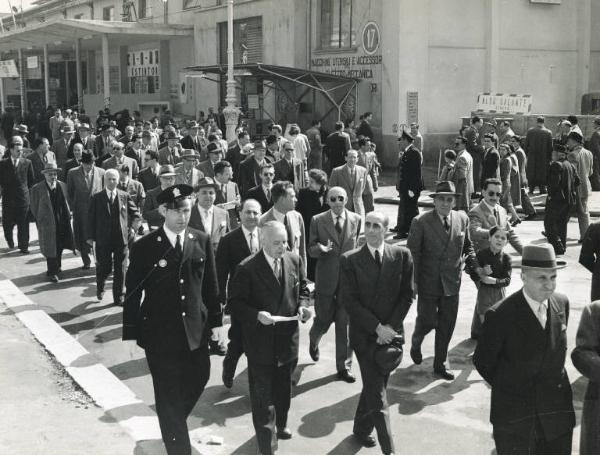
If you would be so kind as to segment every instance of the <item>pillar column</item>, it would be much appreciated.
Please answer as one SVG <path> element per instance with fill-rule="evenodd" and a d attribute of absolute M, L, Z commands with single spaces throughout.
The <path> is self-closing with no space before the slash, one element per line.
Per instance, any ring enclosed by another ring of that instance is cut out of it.
<path fill-rule="evenodd" d="M 69 61 L 68 59 L 64 61 L 65 65 L 65 104 L 69 109 L 70 107 L 70 87 L 69 66 Z"/>
<path fill-rule="evenodd" d="M 577 2 L 577 25 L 576 29 L 577 37 L 576 94 L 575 104 L 574 102 L 576 112 L 581 112 L 581 101 L 584 94 L 589 92 L 590 65 L 591 61 L 591 31 L 592 23 L 591 0 L 580 0 Z"/>
<path fill-rule="evenodd" d="M 83 105 L 83 93 L 82 78 L 81 55 L 81 39 L 77 38 L 75 42 L 75 52 L 76 74 L 76 82 L 78 105 L 77 107 L 79 111 Z"/>
<path fill-rule="evenodd" d="M 43 48 L 43 53 L 44 83 L 45 97 L 45 101 L 46 109 L 50 104 L 49 81 L 49 72 L 48 49 L 48 45 L 44 43 Z"/>
<path fill-rule="evenodd" d="M 488 0 L 486 46 L 486 63 L 485 68 L 486 72 L 485 85 L 486 92 L 496 92 L 498 88 L 499 49 L 500 43 L 500 34 L 499 25 L 500 11 L 499 0 Z"/>
<path fill-rule="evenodd" d="M 26 96 L 25 75 L 26 65 L 24 60 L 23 53 L 21 47 L 18 50 L 19 74 L 20 95 L 21 107 L 21 114 L 23 118 L 26 110 L 26 105 L 27 101 Z"/>
<path fill-rule="evenodd" d="M 110 75 L 109 58 L 108 35 L 103 33 L 101 37 L 102 43 L 102 52 L 103 74 L 103 89 L 104 107 L 110 107 L 110 81 L 109 79 Z"/>

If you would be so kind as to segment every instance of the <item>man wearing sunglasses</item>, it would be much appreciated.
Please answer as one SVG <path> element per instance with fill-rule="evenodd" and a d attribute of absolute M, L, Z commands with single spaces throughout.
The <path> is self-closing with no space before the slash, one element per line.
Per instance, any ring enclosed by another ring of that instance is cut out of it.
<path fill-rule="evenodd" d="M 103 169 L 107 170 L 110 169 L 116 169 L 120 166 L 126 165 L 129 169 L 131 178 L 136 179 L 139 172 L 139 168 L 135 159 L 128 157 L 124 155 L 125 151 L 125 147 L 123 143 L 119 142 L 115 142 L 112 146 L 112 150 L 113 156 L 105 160 L 102 164 Z"/>
<path fill-rule="evenodd" d="M 266 213 L 273 205 L 273 200 L 271 192 L 273 185 L 273 181 L 275 174 L 274 168 L 272 163 L 266 162 L 261 165 L 260 174 L 261 184 L 250 189 L 245 195 L 244 199 L 254 199 L 258 201 L 261 206 L 262 213 Z"/>
<path fill-rule="evenodd" d="M 487 179 L 483 184 L 482 195 L 483 193 L 483 200 L 469 211 L 469 230 L 475 253 L 489 246 L 489 230 L 495 226 L 499 226 L 502 230 L 506 231 L 508 240 L 512 247 L 520 254 L 522 254 L 523 246 L 519 238 L 511 226 L 506 209 L 499 204 L 502 193 L 502 185 L 500 179 Z M 471 339 L 477 339 L 481 331 L 481 324 L 479 316 L 475 310 L 473 317 L 471 328 Z"/>
<path fill-rule="evenodd" d="M 315 317 L 310 332 L 309 354 L 316 363 L 319 359 L 319 341 L 328 330 L 332 323 L 335 323 L 336 358 L 337 378 L 350 383 L 357 381 L 351 372 L 353 352 L 349 344 L 348 331 L 348 317 L 342 301 L 338 299 L 339 267 L 340 256 L 344 253 L 356 248 L 362 222 L 361 217 L 345 208 L 347 196 L 346 191 L 340 187 L 333 187 L 329 189 L 327 200 L 331 210 L 314 216 L 310 224 L 310 232 L 308 250 L 310 256 L 317 259 L 315 278 Z"/>

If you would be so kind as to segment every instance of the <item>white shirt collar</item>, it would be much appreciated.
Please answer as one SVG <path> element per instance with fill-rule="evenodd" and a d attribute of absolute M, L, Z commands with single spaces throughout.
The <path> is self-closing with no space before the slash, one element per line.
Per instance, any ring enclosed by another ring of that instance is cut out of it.
<path fill-rule="evenodd" d="M 256 228 L 252 231 L 249 230 L 242 225 L 241 226 L 245 239 L 246 237 L 247 241 L 250 234 L 251 233 L 258 235 L 259 230 Z"/>
<path fill-rule="evenodd" d="M 268 263 L 273 270 L 274 270 L 275 260 L 276 259 L 267 254 L 265 250 L 263 248 L 263 253 Z M 280 263 L 281 265 L 281 262 Z"/>
<path fill-rule="evenodd" d="M 486 202 L 485 199 L 482 199 L 482 202 L 489 208 L 490 212 L 494 213 L 494 210 L 498 210 L 498 206 L 493 206 Z"/>
<path fill-rule="evenodd" d="M 273 208 L 273 213 L 277 221 L 278 221 L 283 223 L 285 218 L 286 214 L 279 212 L 277 209 Z"/>
<path fill-rule="evenodd" d="M 540 305 L 540 304 L 544 306 L 547 311 L 548 305 L 548 299 L 545 300 L 541 302 L 539 302 L 535 300 L 527 294 L 524 288 L 522 289 L 524 297 L 532 311 L 536 317 L 537 318 L 538 313 L 538 309 Z"/>
<path fill-rule="evenodd" d="M 383 259 L 383 255 L 384 251 L 385 243 L 382 243 L 379 248 L 376 249 L 367 244 L 369 251 L 373 258 L 375 258 L 375 252 L 376 250 L 379 251 L 380 257 L 382 261 Z"/>
<path fill-rule="evenodd" d="M 176 233 L 167 228 L 167 227 L 164 223 L 163 225 L 163 229 L 165 233 L 165 234 L 173 247 L 175 247 L 176 243 L 176 237 L 178 234 L 180 235 L 181 243 L 182 248 L 183 248 L 183 244 L 185 240 L 185 230 L 180 232 L 180 233 Z"/>
<path fill-rule="evenodd" d="M 338 214 L 337 216 L 330 208 L 330 212 L 334 223 L 334 225 L 337 221 L 338 216 L 341 218 L 341 222 L 343 223 L 346 219 L 346 213 L 344 209 L 339 216 Z"/>
<path fill-rule="evenodd" d="M 200 212 L 203 216 L 207 213 L 210 217 L 212 215 L 214 206 L 213 204 L 210 208 L 206 209 L 203 207 L 198 203 L 198 208 Z"/>
<path fill-rule="evenodd" d="M 117 192 L 117 188 L 116 188 L 113 190 L 112 191 L 107 188 L 105 190 L 108 197 L 110 200 L 111 194 L 112 193 L 116 198 Z"/>

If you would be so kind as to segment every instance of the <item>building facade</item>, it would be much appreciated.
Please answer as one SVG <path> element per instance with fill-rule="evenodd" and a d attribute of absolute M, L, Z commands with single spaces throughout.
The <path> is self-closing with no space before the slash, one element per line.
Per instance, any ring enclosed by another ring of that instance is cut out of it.
<path fill-rule="evenodd" d="M 531 113 L 557 114 L 580 113 L 584 95 L 600 91 L 600 27 L 591 26 L 600 20 L 600 2 L 585 0 L 234 0 L 234 56 L 236 63 L 260 63 L 330 74 L 358 80 L 357 90 L 347 93 L 336 111 L 324 92 L 310 95 L 308 86 L 280 79 L 276 84 L 238 74 L 238 100 L 245 112 L 259 122 L 297 122 L 306 129 L 313 118 L 323 118 L 325 130 L 331 130 L 334 121 L 352 119 L 367 111 L 374 113 L 373 128 L 386 164 L 395 165 L 396 138 L 403 125 L 416 121 L 425 137 L 425 152 L 435 153 L 460 126 L 462 118 L 474 111 L 479 93 L 514 93 L 531 95 Z M 32 101 L 61 105 L 82 104 L 91 115 L 106 105 L 114 111 L 124 108 L 139 109 L 146 115 L 161 106 L 168 106 L 175 115 L 190 116 L 224 104 L 224 77 L 191 74 L 188 67 L 226 64 L 227 9 L 226 0 L 94 0 L 46 1 L 17 16 L 17 28 L 11 16 L 4 17 L 0 40 L 1 60 L 13 59 L 21 63 L 23 80 L 3 78 L 6 105 L 21 103 L 21 85 L 26 86 L 24 104 L 30 109 Z"/>

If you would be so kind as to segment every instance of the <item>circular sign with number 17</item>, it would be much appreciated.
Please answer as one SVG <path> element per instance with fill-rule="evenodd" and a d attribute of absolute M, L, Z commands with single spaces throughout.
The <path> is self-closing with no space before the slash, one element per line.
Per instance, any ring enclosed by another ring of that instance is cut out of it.
<path fill-rule="evenodd" d="M 366 53 L 370 55 L 375 53 L 378 49 L 380 44 L 380 32 L 378 27 L 375 22 L 368 22 L 365 26 L 363 30 L 362 39 L 362 44 L 364 49 Z"/>

